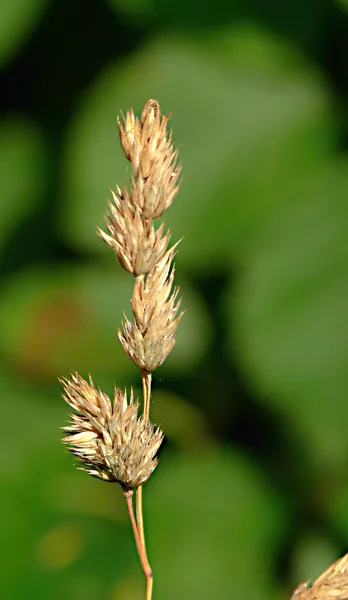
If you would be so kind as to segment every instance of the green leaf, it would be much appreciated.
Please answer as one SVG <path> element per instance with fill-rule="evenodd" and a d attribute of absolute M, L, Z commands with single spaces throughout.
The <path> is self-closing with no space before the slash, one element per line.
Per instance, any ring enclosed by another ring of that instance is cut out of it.
<path fill-rule="evenodd" d="M 36 127 L 31 123 L 19 118 L 9 117 L 0 123 L 0 188 L 1 192 L 0 211 L 0 225 L 1 229 L 0 244 L 0 251 L 6 243 L 9 237 L 23 219 L 33 211 L 40 201 L 45 180 L 44 168 L 45 164 L 43 141 Z"/>
<path fill-rule="evenodd" d="M 231 289 L 225 306 L 229 312 L 229 338 L 231 350 L 240 357 L 240 362 L 257 394 L 266 402 L 282 411 L 297 430 L 318 470 L 318 478 L 322 494 L 321 503 L 330 491 L 327 475 L 328 470 L 334 478 L 333 471 L 346 454 L 348 409 L 347 399 L 348 391 L 348 329 L 346 300 L 348 296 L 348 203 L 348 166 L 345 158 L 340 162 L 332 162 L 284 190 L 278 209 L 261 228 L 245 259 L 244 271 L 238 282 L 237 288 Z"/>
<path fill-rule="evenodd" d="M 171 112 L 175 143 L 179 146 L 184 176 L 182 187 L 177 198 L 165 217 L 165 221 L 173 231 L 173 240 L 184 237 L 181 255 L 182 265 L 201 270 L 210 270 L 212 266 L 243 255 L 259 225 L 279 203 L 279 192 L 291 181 L 327 155 L 333 136 L 331 113 L 324 88 L 313 71 L 290 49 L 279 44 L 279 52 L 285 62 L 280 59 L 266 33 L 253 29 L 249 36 L 239 35 L 228 55 L 210 48 L 218 45 L 219 31 L 213 33 L 208 48 L 206 37 L 203 43 L 168 36 L 155 40 L 127 62 L 109 67 L 89 91 L 68 135 L 64 185 L 62 191 L 60 231 L 72 246 L 107 256 L 107 249 L 102 247 L 93 234 L 96 224 L 102 225 L 106 206 L 107 188 L 123 183 L 128 164 L 123 156 L 118 139 L 116 117 L 119 112 L 133 106 L 138 113 L 149 96 L 158 98 L 164 112 Z M 251 41 L 272 47 L 255 66 L 249 57 Z M 283 65 L 292 65 L 288 74 Z"/>
<path fill-rule="evenodd" d="M 244 457 L 225 449 L 211 454 L 204 452 L 172 457 L 164 454 L 149 486 L 145 488 L 147 521 L 152 524 L 148 531 L 148 544 L 153 568 L 156 575 L 156 590 L 159 598 L 189 600 L 196 597 L 202 600 L 214 598 L 227 599 L 239 594 L 252 599 L 269 599 L 274 597 L 272 578 L 277 545 L 282 535 L 284 524 L 283 508 L 273 491 L 256 467 Z"/>
<path fill-rule="evenodd" d="M 266 23 L 271 30 L 276 31 L 285 38 L 294 40 L 299 47 L 317 47 L 319 34 L 323 36 L 320 26 L 329 10 L 324 0 L 308 0 L 305 4 L 299 0 L 284 4 L 269 1 L 261 3 L 250 0 L 234 0 L 228 3 L 224 0 L 216 0 L 203 6 L 200 0 L 192 0 L 188 2 L 184 0 L 178 0 L 174 3 L 161 0 L 106 0 L 119 18 L 122 13 L 129 19 L 140 22 L 150 29 L 165 29 L 195 32 L 201 37 L 207 29 L 221 29 L 231 23 Z"/>
<path fill-rule="evenodd" d="M 44 12 L 48 4 L 48 0 L 10 0 L 12 1 L 3 0 L 0 4 L 0 68 L 13 57 L 29 36 L 32 30 L 40 19 Z"/>

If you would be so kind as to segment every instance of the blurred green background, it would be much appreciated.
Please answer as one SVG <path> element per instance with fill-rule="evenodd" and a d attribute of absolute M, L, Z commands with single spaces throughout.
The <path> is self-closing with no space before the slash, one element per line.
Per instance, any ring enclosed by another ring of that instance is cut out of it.
<path fill-rule="evenodd" d="M 348 157 L 348 1 L 198 0 L 0 0 L 0 298 L 1 480 L 1 589 L 3 599 L 142 600 L 143 583 L 120 489 L 77 472 L 60 442 L 59 426 L 66 424 L 69 411 L 61 399 L 57 377 L 78 370 L 110 393 L 113 383 L 140 386 L 138 372 L 123 355 L 116 334 L 124 310 L 128 310 L 132 281 L 94 232 L 102 223 L 110 190 L 130 173 L 119 146 L 116 116 L 132 106 L 138 113 L 149 96 L 158 99 L 165 113 L 171 112 L 175 143 L 179 145 L 184 177 L 180 194 L 164 218 L 175 240 L 184 236 L 176 263 L 186 313 L 180 326 L 176 349 L 154 378 L 153 418 L 167 434 L 158 469 L 144 491 L 149 551 L 156 577 L 154 600 L 225 600 L 242 597 L 251 600 L 281 600 L 303 579 L 313 578 L 348 548 Z"/>

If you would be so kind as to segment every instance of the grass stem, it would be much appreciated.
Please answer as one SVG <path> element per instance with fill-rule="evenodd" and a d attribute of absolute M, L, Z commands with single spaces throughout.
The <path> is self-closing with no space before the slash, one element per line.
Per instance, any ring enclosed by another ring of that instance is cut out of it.
<path fill-rule="evenodd" d="M 125 488 L 124 490 L 124 494 L 126 501 L 131 524 L 138 554 L 142 569 L 145 577 L 146 583 L 146 593 L 145 600 L 152 600 L 153 580 L 152 572 L 147 556 L 145 544 L 143 544 L 140 536 L 136 520 L 134 513 L 133 502 L 133 498 L 134 490 Z"/>

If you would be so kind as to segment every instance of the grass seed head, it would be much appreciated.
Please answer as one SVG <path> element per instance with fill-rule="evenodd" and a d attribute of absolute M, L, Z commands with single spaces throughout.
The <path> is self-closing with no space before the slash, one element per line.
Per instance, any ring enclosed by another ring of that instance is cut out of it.
<path fill-rule="evenodd" d="M 172 289 L 174 274 L 172 263 L 176 246 L 173 246 L 162 258 L 149 273 L 146 278 L 140 277 L 136 280 L 133 292 L 132 303 L 134 318 L 134 324 L 125 318 L 123 325 L 123 331 L 119 331 L 119 338 L 125 352 L 137 367 L 148 372 L 152 372 L 163 363 L 175 345 L 175 338 L 176 330 L 182 314 L 177 315 L 180 305 L 180 300 L 177 302 L 178 288 Z"/>
<path fill-rule="evenodd" d="M 139 120 L 135 116 L 133 110 L 127 112 L 123 125 L 119 119 L 118 124 L 121 142 L 125 155 L 131 163 L 134 176 L 132 183 L 132 188 L 137 187 L 136 192 L 132 193 L 133 202 L 137 205 L 146 219 L 154 219 L 160 217 L 164 211 L 170 206 L 179 188 L 179 178 L 181 170 L 181 166 L 177 164 L 177 152 L 173 147 L 171 134 L 166 130 L 169 117 L 161 116 L 160 106 L 157 101 L 151 99 L 146 103 Z"/>
<path fill-rule="evenodd" d="M 148 273 L 162 257 L 166 250 L 170 239 L 170 231 L 164 233 L 163 223 L 156 231 L 151 220 L 143 219 L 142 214 L 138 206 L 134 204 L 131 195 L 124 186 L 123 192 L 118 187 L 116 193 L 112 192 L 113 200 L 109 205 L 109 214 L 106 219 L 108 235 L 98 228 L 98 233 L 102 240 L 108 244 L 115 252 L 122 267 L 136 276 Z"/>
<path fill-rule="evenodd" d="M 348 596 L 348 554 L 345 554 L 344 556 L 335 562 L 327 569 L 314 581 L 311 586 L 309 582 L 300 584 L 293 593 L 290 600 L 346 600 Z"/>
<path fill-rule="evenodd" d="M 157 464 L 156 454 L 163 440 L 163 432 L 142 417 L 138 417 L 138 403 L 134 401 L 132 391 L 128 402 L 127 394 L 115 386 L 113 404 L 107 395 L 96 389 L 91 379 L 88 383 L 77 372 L 69 379 L 63 379 L 64 399 L 76 412 L 71 417 L 70 424 L 64 428 L 67 433 L 63 441 L 83 465 L 80 469 L 86 471 L 91 475 L 106 481 L 117 481 L 127 488 L 137 487 L 145 482 L 151 475 Z"/>

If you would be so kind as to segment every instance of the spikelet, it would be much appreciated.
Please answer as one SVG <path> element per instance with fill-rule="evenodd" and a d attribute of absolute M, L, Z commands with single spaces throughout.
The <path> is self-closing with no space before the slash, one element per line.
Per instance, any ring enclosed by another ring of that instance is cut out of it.
<path fill-rule="evenodd" d="M 136 279 L 131 302 L 134 316 L 134 324 L 125 317 L 123 324 L 123 331 L 119 331 L 119 338 L 125 352 L 137 367 L 150 373 L 163 363 L 174 346 L 176 330 L 183 313 L 177 314 L 181 302 L 177 300 L 178 288 L 174 288 L 171 294 L 174 276 L 174 268 L 172 268 L 172 261 L 175 253 L 176 243 L 162 258 L 151 271 L 146 278 L 140 277 Z"/>
<path fill-rule="evenodd" d="M 64 390 L 64 400 L 77 412 L 72 414 L 70 424 L 63 428 L 67 433 L 63 441 L 68 445 L 70 452 L 74 454 L 83 465 L 80 469 L 86 471 L 91 475 L 106 481 L 117 481 L 127 488 L 132 488 L 142 485 L 150 476 L 158 463 L 156 455 L 163 439 L 163 432 L 142 417 L 138 417 L 138 403 L 134 401 L 132 391 L 128 402 L 127 394 L 115 386 L 113 405 L 106 394 L 96 389 L 91 378 L 88 384 L 79 374 L 75 373 L 71 378 L 61 380 Z"/>
<path fill-rule="evenodd" d="M 346 554 L 335 562 L 316 579 L 311 586 L 309 582 L 300 584 L 293 593 L 290 600 L 348 600 L 348 554 Z"/>
<path fill-rule="evenodd" d="M 128 111 L 123 124 L 118 119 L 118 124 L 121 142 L 125 155 L 132 165 L 133 173 L 136 179 L 132 179 L 132 195 L 133 201 L 139 208 L 146 219 L 154 219 L 160 217 L 164 211 L 171 205 L 179 188 L 179 177 L 181 170 L 181 166 L 177 164 L 177 151 L 173 149 L 171 133 L 167 134 L 167 125 L 169 117 L 161 116 L 159 103 L 151 98 L 145 105 L 139 120 L 135 116 L 133 110 Z"/>
<path fill-rule="evenodd" d="M 122 192 L 118 187 L 116 193 L 112 192 L 113 202 L 108 204 L 110 213 L 106 218 L 106 222 L 109 235 L 98 229 L 98 233 L 102 240 L 108 244 L 115 252 L 122 267 L 136 276 L 148 273 L 164 254 L 168 245 L 171 232 L 163 233 L 164 227 L 163 223 L 156 232 L 152 221 L 143 218 L 139 207 L 133 202 L 133 198 L 125 186 Z"/>

